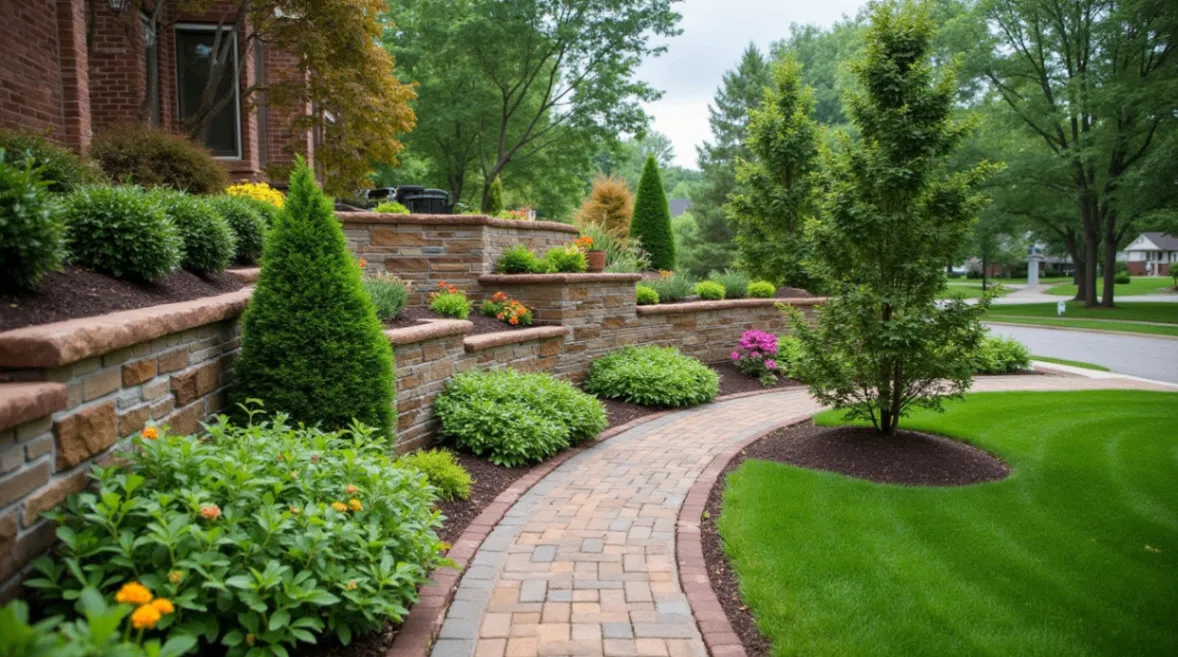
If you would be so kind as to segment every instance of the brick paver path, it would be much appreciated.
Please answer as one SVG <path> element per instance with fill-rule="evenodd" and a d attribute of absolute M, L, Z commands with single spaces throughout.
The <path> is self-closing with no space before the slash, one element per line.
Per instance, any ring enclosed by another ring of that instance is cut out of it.
<path fill-rule="evenodd" d="M 522 657 L 567 655 L 617 657 L 704 657 L 707 653 L 676 571 L 674 551 L 678 510 L 692 484 L 717 454 L 739 441 L 809 416 L 820 408 L 802 388 L 725 401 L 677 413 L 640 425 L 569 459 L 519 499 L 483 543 L 464 574 L 432 652 L 432 657 Z M 1017 376 L 980 379 L 975 390 L 1052 390 L 1150 387 L 1133 381 L 1045 376 Z"/>

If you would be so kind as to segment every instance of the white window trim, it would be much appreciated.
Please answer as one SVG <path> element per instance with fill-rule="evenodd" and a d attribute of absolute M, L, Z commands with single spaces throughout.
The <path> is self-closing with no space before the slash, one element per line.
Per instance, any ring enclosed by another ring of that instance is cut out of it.
<path fill-rule="evenodd" d="M 177 94 L 176 105 L 179 119 L 180 105 L 179 99 L 180 79 L 180 71 L 174 58 L 178 56 L 179 50 L 175 45 L 178 41 L 175 37 L 181 31 L 208 31 L 212 32 L 220 29 L 228 32 L 232 35 L 234 43 L 233 51 L 234 101 L 237 135 L 237 150 L 236 155 L 214 155 L 214 159 L 225 160 L 243 160 L 243 143 L 244 139 L 241 109 L 240 87 L 241 83 L 238 73 L 240 69 L 239 62 L 239 50 L 238 35 L 232 26 L 227 26 L 205 23 L 176 23 L 173 29 L 173 48 L 174 52 L 173 63 Z"/>

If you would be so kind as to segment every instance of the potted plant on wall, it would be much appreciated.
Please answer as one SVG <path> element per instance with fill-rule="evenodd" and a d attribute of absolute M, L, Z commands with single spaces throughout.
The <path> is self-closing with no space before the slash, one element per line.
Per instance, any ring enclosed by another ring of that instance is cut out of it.
<path fill-rule="evenodd" d="M 606 260 L 607 252 L 603 250 L 592 249 L 594 242 L 593 237 L 585 236 L 580 236 L 573 243 L 585 252 L 588 265 L 588 271 L 595 273 L 603 272 L 606 266 Z"/>

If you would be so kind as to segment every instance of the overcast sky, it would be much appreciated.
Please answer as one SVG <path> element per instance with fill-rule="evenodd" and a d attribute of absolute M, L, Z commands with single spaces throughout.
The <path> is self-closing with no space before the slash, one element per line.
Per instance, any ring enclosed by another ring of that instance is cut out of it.
<path fill-rule="evenodd" d="M 770 43 L 787 36 L 790 23 L 829 25 L 845 15 L 854 15 L 866 0 L 685 0 L 674 5 L 682 16 L 680 26 L 684 33 L 667 41 L 668 51 L 660 57 L 646 60 L 640 69 L 639 77 L 665 93 L 660 101 L 647 105 L 647 110 L 653 119 L 653 128 L 667 135 L 674 145 L 676 165 L 697 168 L 695 147 L 710 137 L 707 107 L 721 81 L 723 73 L 736 65 L 745 47 L 751 40 L 764 51 Z"/>

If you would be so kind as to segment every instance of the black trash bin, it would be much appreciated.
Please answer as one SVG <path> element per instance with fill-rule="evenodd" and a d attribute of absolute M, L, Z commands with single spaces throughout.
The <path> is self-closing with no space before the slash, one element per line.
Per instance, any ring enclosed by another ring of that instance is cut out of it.
<path fill-rule="evenodd" d="M 411 185 L 404 185 L 396 188 L 395 200 L 408 208 L 411 213 L 418 214 L 450 214 L 452 210 L 449 193 L 443 190 Z"/>

